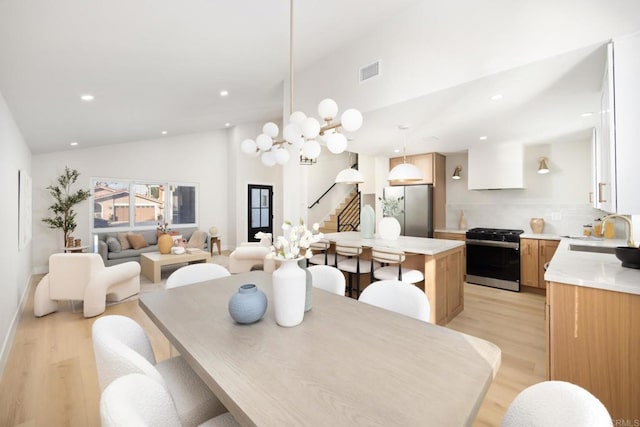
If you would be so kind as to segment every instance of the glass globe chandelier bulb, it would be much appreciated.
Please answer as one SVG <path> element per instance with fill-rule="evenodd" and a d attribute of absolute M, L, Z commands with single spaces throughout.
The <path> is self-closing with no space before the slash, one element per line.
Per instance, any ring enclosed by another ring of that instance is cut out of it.
<path fill-rule="evenodd" d="M 341 122 L 342 126 L 346 131 L 350 132 L 354 132 L 358 130 L 362 126 L 363 120 L 363 116 L 358 110 L 354 109 L 348 109 L 342 114 L 341 118 Z"/>
<path fill-rule="evenodd" d="M 330 121 L 334 119 L 337 115 L 338 111 L 338 106 L 336 102 L 332 99 L 326 98 L 319 103 L 318 108 L 318 113 L 321 118 L 326 121 Z"/>
<path fill-rule="evenodd" d="M 347 139 L 343 134 L 339 133 L 333 133 L 328 136 L 327 141 L 327 147 L 331 153 L 335 154 L 339 154 L 345 151 L 347 144 Z"/>
<path fill-rule="evenodd" d="M 293 143 L 298 140 L 302 137 L 302 131 L 299 125 L 295 123 L 288 123 L 283 130 L 283 136 L 286 141 L 290 143 Z"/>
<path fill-rule="evenodd" d="M 271 137 L 263 133 L 257 136 L 256 141 L 257 146 L 260 150 L 265 151 L 269 150 L 272 146 L 273 145 L 273 141 Z"/>
<path fill-rule="evenodd" d="M 292 123 L 302 126 L 302 122 L 307 118 L 306 114 L 300 111 L 294 111 L 290 116 L 289 122 Z"/>
<path fill-rule="evenodd" d="M 364 182 L 364 177 L 360 171 L 352 168 L 344 169 L 340 171 L 336 177 L 335 181 L 336 183 L 355 184 L 359 184 Z"/>
<path fill-rule="evenodd" d="M 297 151 L 301 150 L 303 145 L 305 141 L 304 137 L 301 135 L 291 142 L 291 146 L 293 150 Z"/>
<path fill-rule="evenodd" d="M 276 163 L 276 159 L 274 153 L 271 151 L 267 151 L 262 154 L 261 159 L 262 163 L 266 166 L 270 167 L 275 165 Z"/>
<path fill-rule="evenodd" d="M 419 181 L 424 179 L 422 172 L 415 166 L 411 164 L 406 163 L 402 163 L 394 167 L 390 172 L 388 178 L 389 181 Z"/>
<path fill-rule="evenodd" d="M 318 136 L 320 131 L 320 124 L 315 118 L 311 117 L 307 117 L 302 123 L 301 127 L 303 136 L 308 139 L 312 139 Z"/>
<path fill-rule="evenodd" d="M 283 165 L 287 163 L 290 158 L 290 154 L 288 150 L 284 148 L 280 148 L 276 149 L 274 154 L 275 158 L 277 164 Z"/>
<path fill-rule="evenodd" d="M 241 150 L 246 154 L 255 154 L 257 151 L 257 146 L 255 142 L 251 139 L 245 139 L 241 144 Z"/>
<path fill-rule="evenodd" d="M 311 159 L 317 158 L 320 154 L 321 150 L 321 146 L 320 145 L 317 141 L 313 140 L 309 140 L 304 143 L 302 147 L 302 151 L 304 155 L 305 156 Z"/>
<path fill-rule="evenodd" d="M 278 126 L 275 123 L 271 122 L 267 122 L 263 127 L 263 133 L 267 135 L 272 138 L 274 138 L 278 136 L 279 130 Z"/>

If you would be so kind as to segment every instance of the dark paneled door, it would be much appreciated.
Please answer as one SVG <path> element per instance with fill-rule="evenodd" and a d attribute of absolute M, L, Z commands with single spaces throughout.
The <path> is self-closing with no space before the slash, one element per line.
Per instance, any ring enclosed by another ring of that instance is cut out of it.
<path fill-rule="evenodd" d="M 272 219 L 273 215 L 272 203 L 273 195 L 273 187 L 266 185 L 256 185 L 248 184 L 248 241 L 259 241 L 254 237 L 256 233 L 261 231 L 265 233 L 273 233 Z"/>

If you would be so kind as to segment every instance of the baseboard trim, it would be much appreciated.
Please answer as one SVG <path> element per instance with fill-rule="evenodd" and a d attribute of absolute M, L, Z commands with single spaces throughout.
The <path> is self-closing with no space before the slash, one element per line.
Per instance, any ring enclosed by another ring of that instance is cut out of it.
<path fill-rule="evenodd" d="M 6 363 L 8 359 L 17 328 L 19 320 L 23 314 L 30 290 L 31 286 L 33 286 L 33 275 L 28 277 L 28 281 L 19 303 L 4 341 L 0 350 L 0 379 L 2 377 Z"/>

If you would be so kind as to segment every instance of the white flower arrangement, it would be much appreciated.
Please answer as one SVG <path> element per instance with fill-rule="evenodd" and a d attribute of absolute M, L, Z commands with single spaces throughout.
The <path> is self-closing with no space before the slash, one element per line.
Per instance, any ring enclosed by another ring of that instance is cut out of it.
<path fill-rule="evenodd" d="M 323 234 L 319 232 L 319 223 L 314 223 L 312 227 L 313 232 L 307 229 L 303 220 L 300 220 L 299 226 L 293 226 L 290 221 L 285 221 L 282 226 L 283 234 L 277 238 L 272 248 L 273 256 L 277 259 L 295 259 L 302 255 L 306 258 L 311 258 L 312 254 L 310 247 L 311 243 L 316 242 L 323 238 Z"/>
<path fill-rule="evenodd" d="M 381 201 L 383 213 L 383 217 L 388 217 L 400 215 L 405 212 L 401 208 L 400 201 L 404 200 L 404 196 L 399 196 L 401 197 L 395 198 L 391 197 L 391 198 L 384 199 L 380 197 L 377 199 Z"/>

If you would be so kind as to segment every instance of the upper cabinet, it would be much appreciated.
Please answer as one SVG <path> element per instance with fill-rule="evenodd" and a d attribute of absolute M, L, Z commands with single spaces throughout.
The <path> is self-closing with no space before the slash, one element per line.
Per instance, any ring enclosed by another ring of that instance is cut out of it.
<path fill-rule="evenodd" d="M 640 214 L 640 194 L 635 187 L 637 180 L 637 171 L 640 156 L 640 83 L 640 32 L 614 41 L 609 46 L 607 67 L 603 82 L 601 104 L 602 120 L 596 140 L 596 207 L 608 212 L 615 212 L 623 214 Z"/>
<path fill-rule="evenodd" d="M 507 144 L 502 144 L 484 145 L 479 148 L 470 148 L 468 154 L 468 186 L 469 190 L 524 188 L 524 173 L 523 169 L 524 163 L 524 150 L 522 144 L 512 143 Z"/>

